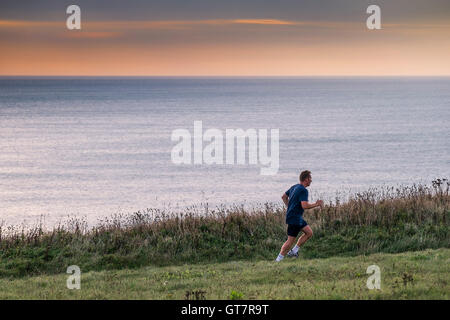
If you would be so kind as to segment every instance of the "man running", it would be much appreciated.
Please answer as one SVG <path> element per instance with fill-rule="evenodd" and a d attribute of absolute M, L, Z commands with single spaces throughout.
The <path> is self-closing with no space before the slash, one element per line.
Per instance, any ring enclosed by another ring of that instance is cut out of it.
<path fill-rule="evenodd" d="M 298 250 L 304 243 L 312 237 L 313 233 L 311 228 L 303 218 L 303 214 L 304 210 L 313 208 L 324 205 L 322 200 L 318 200 L 314 203 L 310 204 L 308 201 L 308 191 L 306 187 L 310 186 L 312 181 L 311 172 L 307 170 L 300 173 L 300 184 L 293 185 L 292 187 L 283 194 L 282 199 L 286 206 L 287 206 L 286 219 L 288 239 L 283 245 L 279 254 L 275 261 L 280 262 L 287 253 L 289 257 L 294 257 L 298 258 Z M 289 251 L 294 243 L 296 238 L 301 230 L 303 233 L 298 240 L 296 246 Z"/>

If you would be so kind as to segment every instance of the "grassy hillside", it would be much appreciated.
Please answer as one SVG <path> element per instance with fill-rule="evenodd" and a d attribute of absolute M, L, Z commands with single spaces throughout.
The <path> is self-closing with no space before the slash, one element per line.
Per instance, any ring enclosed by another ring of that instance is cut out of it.
<path fill-rule="evenodd" d="M 255 262 L 243 261 L 160 267 L 145 267 L 133 270 L 116 270 L 81 273 L 81 290 L 70 290 L 66 288 L 67 274 L 26 277 L 15 279 L 0 279 L 0 299 L 177 299 L 196 298 L 213 299 L 450 299 L 450 249 L 429 250 L 396 254 L 375 254 L 367 256 L 349 257 L 337 257 L 322 259 L 286 259 L 279 263 L 272 261 L 259 261 Z M 366 285 L 368 276 L 366 272 L 368 265 L 378 265 L 381 270 L 381 290 L 369 290 Z"/>
<path fill-rule="evenodd" d="M 242 208 L 192 209 L 180 214 L 175 214 L 154 210 L 139 212 L 126 216 L 116 216 L 90 229 L 83 221 L 75 220 L 46 232 L 41 226 L 28 231 L 5 227 L 0 227 L 0 277 L 17 277 L 64 272 L 69 265 L 79 265 L 84 272 L 95 270 L 131 269 L 146 266 L 160 266 L 189 264 L 216 263 L 241 260 L 249 261 L 273 260 L 286 238 L 285 210 L 282 206 L 268 205 L 247 211 Z M 375 189 L 355 195 L 345 202 L 330 203 L 325 208 L 306 212 L 305 217 L 315 232 L 314 236 L 302 249 L 304 259 L 323 258 L 335 256 L 353 256 L 380 252 L 394 253 L 432 248 L 450 248 L 450 206 L 449 183 L 445 180 L 435 180 L 431 186 L 416 185 L 411 187 Z"/>

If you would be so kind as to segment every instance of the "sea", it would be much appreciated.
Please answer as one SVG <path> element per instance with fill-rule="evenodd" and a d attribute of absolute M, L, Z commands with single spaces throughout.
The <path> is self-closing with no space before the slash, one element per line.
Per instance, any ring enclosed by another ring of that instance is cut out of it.
<path fill-rule="evenodd" d="M 43 224 L 51 226 L 74 217 L 85 219 L 91 225 L 109 216 L 153 209 L 181 212 L 190 208 L 257 207 L 269 203 L 281 204 L 281 196 L 289 187 L 298 182 L 300 171 L 311 170 L 310 202 L 319 199 L 332 202 L 366 190 L 417 184 L 430 184 L 435 178 L 450 178 L 450 77 L 122 77 L 0 77 L 0 222 L 3 226 Z M 247 158 L 245 163 L 174 163 L 172 150 L 180 142 L 173 139 L 173 131 L 181 129 L 194 135 L 194 122 L 202 124 L 202 134 L 210 129 L 223 134 L 229 129 L 278 131 L 278 167 L 276 173 L 269 175 L 261 174 L 262 163 L 253 164 Z"/>

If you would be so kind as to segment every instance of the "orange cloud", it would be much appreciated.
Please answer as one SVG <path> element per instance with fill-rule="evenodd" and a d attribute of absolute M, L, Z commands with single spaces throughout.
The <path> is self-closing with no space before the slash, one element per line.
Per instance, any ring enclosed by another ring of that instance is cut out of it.
<path fill-rule="evenodd" d="M 149 21 L 109 21 L 87 22 L 84 24 L 88 27 L 104 28 L 113 29 L 117 28 L 124 29 L 153 29 L 176 28 L 174 29 L 196 26 L 224 26 L 228 25 L 251 24 L 275 26 L 280 25 L 297 25 L 305 23 L 303 22 L 296 22 L 273 19 L 209 19 L 207 20 L 171 20 Z"/>
<path fill-rule="evenodd" d="M 65 21 L 62 22 L 58 21 L 33 21 L 13 20 L 0 20 L 0 27 L 14 28 L 15 27 L 41 27 L 56 26 L 60 26 L 65 24 Z"/>
<path fill-rule="evenodd" d="M 256 25 L 279 26 L 287 25 L 298 26 L 306 26 L 326 28 L 351 28 L 360 27 L 365 23 L 357 22 L 338 22 L 316 21 L 291 21 L 275 19 L 210 19 L 206 20 L 168 20 L 146 21 L 90 21 L 82 22 L 82 28 L 108 29 L 109 30 L 119 29 L 123 30 L 130 29 L 181 29 L 185 27 L 207 25 L 213 26 L 230 25 L 249 25 L 251 24 Z M 12 20 L 0 20 L 0 28 L 46 27 L 58 27 L 65 26 L 65 21 L 34 21 Z M 413 24 L 402 24 L 384 23 L 382 28 L 397 29 L 423 29 L 450 29 L 450 24 L 434 24 L 427 23 Z"/>
<path fill-rule="evenodd" d="M 115 38 L 122 35 L 124 33 L 116 32 L 90 32 L 82 31 L 83 30 L 79 31 L 64 33 L 64 36 L 66 36 L 70 38 L 85 39 L 96 39 L 111 38 Z"/>
<path fill-rule="evenodd" d="M 298 22 L 286 21 L 274 19 L 239 19 L 231 21 L 234 23 L 241 24 L 253 24 L 272 25 L 294 25 L 298 24 Z"/>
<path fill-rule="evenodd" d="M 164 28 L 179 28 L 185 26 L 208 25 L 220 25 L 247 24 L 274 26 L 285 25 L 299 25 L 322 26 L 336 27 L 338 25 L 348 25 L 348 23 L 336 23 L 330 24 L 325 22 L 311 21 L 290 21 L 275 19 L 211 19 L 207 20 L 170 20 L 148 21 L 90 21 L 82 22 L 82 28 L 90 28 L 88 27 L 107 29 L 141 29 Z M 32 21 L 10 20 L 0 20 L 0 27 L 12 28 L 17 27 L 39 27 L 60 26 L 65 25 L 65 21 Z"/>

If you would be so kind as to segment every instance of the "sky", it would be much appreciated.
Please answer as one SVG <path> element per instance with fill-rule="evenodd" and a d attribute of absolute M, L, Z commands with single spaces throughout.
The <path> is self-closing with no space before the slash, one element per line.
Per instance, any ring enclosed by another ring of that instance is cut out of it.
<path fill-rule="evenodd" d="M 127 76 L 387 76 L 395 75 L 450 76 L 450 0 L 335 0 L 331 1 L 315 0 L 163 0 L 159 1 L 145 0 L 0 0 L 0 75 Z M 66 7 L 76 3 L 81 9 L 81 30 L 68 30 L 66 26 Z M 369 30 L 366 26 L 367 6 L 377 4 L 381 10 L 381 30 Z"/>

